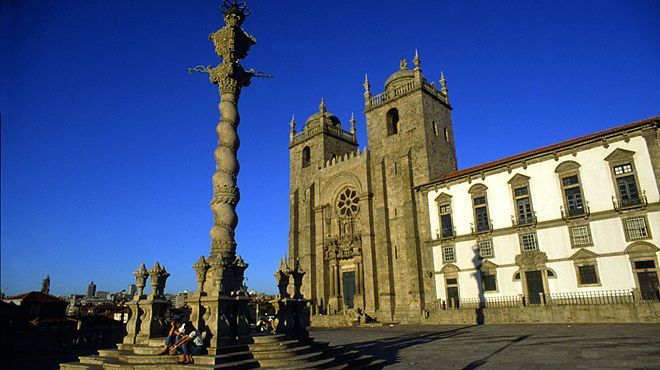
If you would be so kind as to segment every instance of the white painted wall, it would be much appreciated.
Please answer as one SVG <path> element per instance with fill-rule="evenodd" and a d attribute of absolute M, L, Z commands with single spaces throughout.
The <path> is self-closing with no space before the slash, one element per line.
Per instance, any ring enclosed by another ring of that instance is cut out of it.
<path fill-rule="evenodd" d="M 556 160 L 550 158 L 541 162 L 529 164 L 525 170 L 521 167 L 513 168 L 511 172 L 503 171 L 480 178 L 429 191 L 428 198 L 431 232 L 430 239 L 436 239 L 435 235 L 440 226 L 435 198 L 442 193 L 451 194 L 452 220 L 458 236 L 472 233 L 470 226 L 474 221 L 471 197 L 467 190 L 480 182 L 488 187 L 488 210 L 494 229 L 508 228 L 512 227 L 511 218 L 515 213 L 509 180 L 517 174 L 528 176 L 532 204 L 539 222 L 561 219 L 560 207 L 563 203 L 560 180 L 555 171 L 556 167 L 564 161 L 573 161 L 580 164 L 580 178 L 583 195 L 593 213 L 613 210 L 612 197 L 616 192 L 608 162 L 604 159 L 618 148 L 635 152 L 634 159 L 640 190 L 644 190 L 649 204 L 659 203 L 660 195 L 652 167 L 651 159 L 645 140 L 637 135 L 626 142 L 622 140 L 610 143 L 607 148 L 600 146 L 561 156 Z M 598 256 L 597 261 L 601 287 L 578 287 L 574 264 L 572 260 L 552 261 L 570 258 L 580 248 L 572 248 L 568 227 L 564 224 L 557 227 L 537 230 L 537 240 L 540 251 L 545 252 L 549 261 L 547 266 L 556 272 L 557 278 L 548 280 L 550 293 L 579 292 L 602 290 L 632 289 L 636 286 L 628 255 Z M 511 234 L 493 237 L 494 258 L 488 260 L 499 266 L 497 273 L 498 292 L 485 294 L 489 296 L 509 296 L 522 294 L 521 281 L 513 282 L 513 275 L 519 269 L 515 266 L 515 256 L 521 253 L 518 236 L 513 230 Z M 593 246 L 584 248 L 599 255 L 622 253 L 631 243 L 626 241 L 622 219 L 614 214 L 610 219 L 590 221 L 590 226 Z M 479 293 L 477 281 L 474 275 L 474 248 L 476 241 L 454 242 L 457 259 L 454 264 L 461 270 L 459 274 L 459 290 L 461 298 L 477 298 Z M 443 267 L 442 250 L 439 240 L 433 247 L 437 294 L 440 299 L 447 299 L 443 274 L 439 273 Z M 660 247 L 660 212 L 648 211 L 647 218 L 652 238 L 643 240 Z"/>

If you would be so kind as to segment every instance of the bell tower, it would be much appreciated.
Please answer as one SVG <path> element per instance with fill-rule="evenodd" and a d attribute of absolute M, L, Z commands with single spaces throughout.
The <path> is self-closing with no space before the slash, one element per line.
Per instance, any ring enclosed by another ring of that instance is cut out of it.
<path fill-rule="evenodd" d="M 450 106 L 445 77 L 441 75 L 440 90 L 422 76 L 420 59 L 416 50 L 413 62 L 413 70 L 409 69 L 407 61 L 402 58 L 398 70 L 387 79 L 382 93 L 372 96 L 370 83 L 366 77 L 364 85 L 365 111 L 371 162 L 376 222 L 376 240 L 377 252 L 381 257 L 378 268 L 381 311 L 390 311 L 393 319 L 407 316 L 417 317 L 428 302 L 435 296 L 432 260 L 429 249 L 423 247 L 423 242 L 430 235 L 426 207 L 415 191 L 415 187 L 439 178 L 457 168 Z"/>

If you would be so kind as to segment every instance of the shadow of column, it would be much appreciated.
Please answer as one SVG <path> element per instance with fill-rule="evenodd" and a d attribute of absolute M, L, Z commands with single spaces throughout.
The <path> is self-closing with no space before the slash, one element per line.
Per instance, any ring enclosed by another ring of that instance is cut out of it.
<path fill-rule="evenodd" d="M 485 300 L 484 289 L 482 281 L 481 273 L 482 259 L 479 255 L 479 248 L 475 245 L 473 249 L 474 255 L 472 259 L 472 262 L 475 267 L 475 271 L 474 276 L 477 283 L 478 291 L 478 298 L 477 307 L 475 311 L 476 321 L 477 325 L 482 325 L 485 323 L 485 319 L 483 309 L 485 306 L 486 301 Z"/>

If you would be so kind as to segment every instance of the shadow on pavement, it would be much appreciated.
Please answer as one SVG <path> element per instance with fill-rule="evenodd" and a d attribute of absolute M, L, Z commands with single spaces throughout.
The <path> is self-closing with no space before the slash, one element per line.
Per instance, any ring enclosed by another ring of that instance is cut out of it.
<path fill-rule="evenodd" d="M 473 325 L 440 332 L 418 332 L 394 337 L 355 343 L 345 344 L 344 347 L 350 350 L 356 350 L 362 353 L 371 355 L 378 359 L 386 360 L 388 364 L 399 363 L 399 351 L 406 348 L 435 341 L 441 340 L 469 333 L 477 325 Z"/>

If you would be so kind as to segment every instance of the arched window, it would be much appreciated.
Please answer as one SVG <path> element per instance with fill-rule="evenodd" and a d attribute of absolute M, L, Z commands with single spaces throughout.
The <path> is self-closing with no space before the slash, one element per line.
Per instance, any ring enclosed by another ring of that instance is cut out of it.
<path fill-rule="evenodd" d="M 303 149 L 302 154 L 302 167 L 304 168 L 309 166 L 310 164 L 310 159 L 311 157 L 310 150 L 309 146 L 307 146 Z"/>
<path fill-rule="evenodd" d="M 386 116 L 388 135 L 393 135 L 398 133 L 400 128 L 399 123 L 399 114 L 397 108 L 393 108 L 388 111 Z"/>

